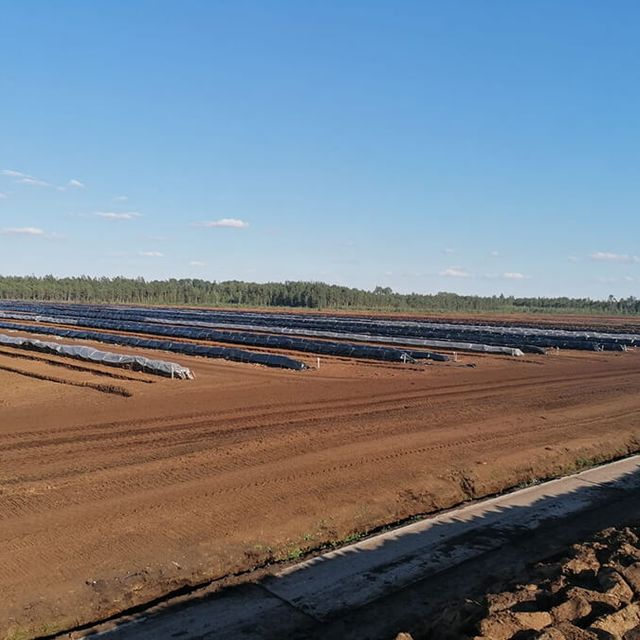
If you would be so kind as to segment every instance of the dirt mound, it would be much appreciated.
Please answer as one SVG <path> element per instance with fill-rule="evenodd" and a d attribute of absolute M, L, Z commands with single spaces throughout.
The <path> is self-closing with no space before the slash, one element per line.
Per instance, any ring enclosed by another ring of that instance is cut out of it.
<path fill-rule="evenodd" d="M 534 565 L 530 571 L 529 582 L 515 585 L 507 590 L 487 595 L 479 601 L 470 600 L 450 606 L 431 625 L 425 636 L 425 640 L 451 640 L 455 638 L 481 640 L 640 640 L 640 522 L 626 527 L 605 529 L 588 540 L 572 546 L 564 555 Z"/>

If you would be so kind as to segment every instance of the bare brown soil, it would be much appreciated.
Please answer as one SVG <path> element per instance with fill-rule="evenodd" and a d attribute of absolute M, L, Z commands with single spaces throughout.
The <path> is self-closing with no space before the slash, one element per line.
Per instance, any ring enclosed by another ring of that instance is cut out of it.
<path fill-rule="evenodd" d="M 278 559 L 291 559 L 314 547 L 418 514 L 429 512 L 632 450 L 640 447 L 640 353 L 564 353 L 518 359 L 466 355 L 456 362 L 417 367 L 323 358 L 320 370 L 293 372 L 171 354 L 170 358 L 194 370 L 195 381 L 159 379 L 153 384 L 140 384 L 149 377 L 131 372 L 116 383 L 132 395 L 124 397 L 0 370 L 0 628 L 1 633 L 37 635 L 104 617 L 183 585 L 201 583 Z M 61 368 L 43 360 L 22 360 L 0 353 L 0 365 L 76 382 L 105 383 L 104 373 Z M 168 359 L 166 353 L 144 351 L 147 356 Z"/>

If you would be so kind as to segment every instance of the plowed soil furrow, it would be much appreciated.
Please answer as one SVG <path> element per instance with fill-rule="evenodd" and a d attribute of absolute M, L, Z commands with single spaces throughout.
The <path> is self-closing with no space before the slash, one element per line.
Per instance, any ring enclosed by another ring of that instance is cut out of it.
<path fill-rule="evenodd" d="M 203 429 L 201 423 L 196 434 L 188 423 L 181 423 L 178 431 L 159 437 L 155 431 L 143 438 L 130 437 L 129 444 L 132 452 L 129 456 L 123 455 L 119 441 L 123 436 L 119 436 L 115 442 L 103 440 L 92 449 L 101 453 L 102 464 L 89 469 L 84 466 L 77 467 L 74 453 L 77 448 L 66 441 L 62 452 L 60 442 L 47 446 L 48 451 L 41 453 L 41 465 L 38 474 L 33 476 L 20 475 L 4 483 L 7 489 L 13 484 L 65 478 L 81 474 L 86 478 L 86 474 L 116 468 L 139 467 L 141 474 L 153 462 L 181 457 L 185 460 L 195 452 L 206 451 L 208 456 L 216 449 L 224 446 L 227 461 L 232 451 L 235 458 L 248 448 L 252 461 L 259 462 L 251 445 L 262 429 L 256 427 L 231 432 Z M 282 423 L 273 423 L 263 428 L 272 436 L 284 436 L 287 432 L 291 434 L 284 445 L 277 439 L 265 439 L 263 449 L 278 447 L 287 455 L 291 452 L 305 451 L 309 444 L 309 438 L 313 436 L 315 447 L 324 446 L 323 437 L 336 433 L 334 427 L 327 427 L 325 418 L 317 417 Z M 373 435 L 378 438 L 382 435 L 384 414 L 392 413 L 396 416 L 399 409 L 406 415 L 413 407 L 406 405 L 402 407 L 389 407 L 364 414 L 368 418 L 377 418 L 375 428 L 373 420 L 352 429 L 347 425 L 351 442 L 361 441 Z M 405 421 L 400 429 L 394 422 L 388 429 L 398 435 L 406 434 L 415 429 L 422 429 L 424 425 L 420 422 Z M 6 458 L 18 465 L 28 452 L 21 451 L 19 456 L 12 455 Z M 465 431 L 473 428 L 467 417 L 459 423 L 458 428 Z M 138 454 L 133 453 L 138 445 L 145 446 L 146 455 L 142 460 Z M 330 416 L 333 421 L 346 419 L 347 414 Z M 548 425 L 535 427 L 540 432 L 553 427 Z M 437 425 L 432 422 L 430 426 L 434 437 Z M 214 466 L 215 470 L 224 471 L 227 467 Z M 474 411 L 475 419 L 479 418 L 482 412 Z M 50 460 L 54 463 L 51 469 L 46 465 Z M 84 441 L 78 445 L 84 447 Z"/>
<path fill-rule="evenodd" d="M 15 367 L 6 365 L 0 362 L 0 370 L 33 379 L 52 383 L 56 384 L 80 387 L 103 393 L 123 396 L 128 397 L 132 393 L 120 386 L 106 384 L 88 381 L 76 381 L 70 376 L 55 375 L 51 373 L 41 373 L 33 370 L 33 368 L 28 366 Z"/>
<path fill-rule="evenodd" d="M 112 452 L 117 454 L 117 466 L 130 464 L 122 453 L 121 441 L 125 438 L 131 447 L 147 445 L 148 457 L 141 461 L 138 454 L 132 454 L 137 463 L 189 454 L 190 450 L 223 446 L 241 446 L 242 442 L 253 441 L 266 435 L 283 436 L 289 433 L 305 446 L 307 435 L 312 435 L 317 443 L 326 432 L 335 433 L 334 427 L 326 424 L 347 419 L 350 414 L 343 412 L 325 412 L 325 415 L 294 420 L 273 422 L 261 426 L 238 428 L 234 430 L 219 430 L 215 421 L 199 421 L 195 423 L 181 423 L 158 430 L 146 429 L 133 432 L 112 434 L 107 432 L 90 438 L 65 439 L 42 444 L 40 477 L 51 478 L 74 474 L 73 451 L 84 448 L 101 453 L 103 458 Z M 379 431 L 378 425 L 372 429 L 376 416 L 379 422 L 388 414 L 409 416 L 412 410 L 420 409 L 420 404 L 415 401 L 410 405 L 401 398 L 393 402 L 389 401 L 375 410 L 359 413 L 360 417 L 372 418 L 362 426 L 350 429 L 350 438 L 357 438 L 356 430 L 366 436 L 366 432 Z M 26 451 L 23 446 L 15 445 L 3 449 L 11 452 L 7 460 L 18 462 L 30 454 L 31 444 Z M 59 463 L 61 459 L 65 460 L 64 473 L 48 475 L 43 473 L 49 460 Z M 413 427 L 413 421 L 405 421 L 400 429 L 404 432 L 413 428 L 423 428 L 422 421 Z M 475 407 L 470 418 L 479 419 L 483 412 L 479 407 Z M 32 480 L 38 478 L 19 475 L 14 482 Z M 467 428 L 468 415 L 460 424 L 460 428 Z M 497 405 L 484 402 L 495 413 Z M 429 424 L 432 429 L 437 426 L 437 417 Z M 391 428 L 397 432 L 399 427 L 394 422 Z M 268 443 L 278 443 L 277 439 L 269 439 Z M 552 398 L 548 398 L 548 405 L 552 404 Z M 100 469 L 106 469 L 109 465 L 103 465 Z M 286 446 L 294 444 L 290 440 Z"/>
<path fill-rule="evenodd" d="M 257 467 L 274 462 L 272 455 L 261 455 L 255 451 L 245 457 L 236 457 L 227 463 L 216 461 L 205 465 L 198 459 L 206 456 L 195 454 L 180 464 L 180 468 L 165 469 L 163 464 L 154 474 L 148 467 L 153 466 L 150 459 L 139 465 L 125 465 L 123 477 L 112 478 L 96 487 L 82 480 L 82 492 L 68 485 L 50 486 L 39 490 L 36 482 L 22 487 L 19 494 L 0 496 L 0 512 L 11 512 L 13 516 L 53 508 L 60 509 L 70 504 L 82 504 L 88 501 L 110 500 L 119 495 L 125 495 L 133 489 L 140 492 L 152 490 L 162 487 L 197 482 L 208 477 L 221 476 L 253 466 Z M 218 493 L 240 492 L 251 488 L 290 482 L 294 478 L 298 480 L 311 478 L 324 474 L 373 465 L 394 459 L 432 452 L 439 453 L 446 449 L 470 447 L 514 439 L 511 433 L 496 433 L 418 447 L 398 449 L 382 455 L 363 457 L 339 464 L 330 464 L 313 471 L 302 471 L 294 476 L 289 475 L 267 478 L 247 484 L 234 484 Z M 543 428 L 527 429 L 523 432 L 529 436 L 532 432 L 562 429 L 561 425 L 550 425 Z M 142 474 L 132 483 L 129 476 L 137 471 Z M 299 455 L 304 460 L 304 452 L 294 450 L 290 453 Z M 76 475 L 86 475 L 79 469 Z M 276 463 L 283 458 L 276 458 Z"/>
<path fill-rule="evenodd" d="M 519 380 L 479 385 L 475 387 L 468 385 L 452 388 L 431 388 L 427 397 L 421 392 L 382 395 L 367 401 L 347 400 L 336 403 L 329 401 L 307 407 L 277 408 L 266 408 L 260 413 L 239 416 L 235 415 L 201 414 L 202 421 L 194 421 L 191 416 L 175 418 L 152 418 L 142 422 L 150 425 L 145 432 L 149 434 L 166 433 L 172 430 L 183 432 L 185 428 L 195 428 L 210 429 L 216 427 L 230 431 L 261 429 L 266 429 L 269 416 L 273 415 L 281 421 L 282 415 L 298 416 L 302 413 L 312 413 L 323 412 L 327 419 L 338 417 L 348 411 L 347 416 L 357 412 L 382 412 L 413 401 L 433 401 L 446 397 L 453 398 L 460 397 L 466 400 L 481 400 L 500 394 L 523 392 L 527 393 L 534 389 L 548 387 L 573 389 L 580 383 L 596 382 L 599 389 L 606 382 L 615 382 L 625 386 L 640 384 L 640 372 L 635 371 L 631 379 L 629 373 L 608 372 L 590 373 L 569 378 L 563 377 Z M 16 444 L 0 445 L 0 451 L 32 446 L 39 447 L 55 444 L 82 443 L 100 439 L 129 438 L 136 423 L 125 422 L 121 424 L 89 425 L 72 429 L 62 429 L 57 432 L 63 436 L 48 440 L 42 439 L 48 430 L 7 435 L 6 440 L 18 440 Z M 138 428 L 135 433 L 140 434 L 146 430 Z M 169 427 L 162 422 L 176 422 Z M 34 440 L 27 440 L 25 436 L 31 436 Z M 66 433 L 71 433 L 66 438 L 62 435 Z M 250 426 L 252 421 L 256 426 Z"/>
<path fill-rule="evenodd" d="M 162 487 L 189 483 L 243 469 L 265 465 L 273 461 L 273 453 L 253 451 L 247 457 L 235 455 L 225 464 L 216 460 L 206 465 L 206 453 L 195 454 L 180 461 L 180 467 L 167 471 L 162 464 L 154 473 L 149 460 L 137 464 L 138 469 L 132 469 L 130 465 L 120 471 L 119 478 L 111 476 L 108 481 L 98 487 L 93 487 L 86 480 L 86 472 L 80 469 L 81 481 L 81 490 L 73 491 L 68 495 L 62 494 L 71 488 L 67 486 L 48 486 L 40 491 L 35 483 L 23 486 L 24 493 L 20 498 L 10 495 L 0 498 L 0 511 L 8 511 L 15 515 L 39 510 L 38 506 L 62 508 L 68 505 L 113 498 L 118 495 L 124 495 L 132 489 L 132 483 L 128 481 L 132 473 L 136 475 L 135 489 L 140 492 Z M 238 483 L 229 488 L 221 489 L 220 493 L 236 492 L 268 485 L 291 482 L 294 477 L 296 482 L 321 475 L 387 462 L 395 459 L 461 448 L 472 448 L 477 452 L 487 445 L 500 441 L 504 444 L 525 436 L 531 439 L 535 434 L 544 436 L 549 432 L 580 428 L 584 429 L 603 420 L 614 421 L 639 416 L 640 412 L 635 409 L 631 411 L 617 412 L 604 417 L 600 415 L 567 425 L 563 421 L 556 423 L 551 422 L 523 427 L 517 435 L 510 431 L 476 435 L 472 437 L 450 439 L 425 446 L 392 450 L 395 438 L 388 438 L 388 453 L 381 455 L 369 455 L 338 464 L 326 465 L 321 468 L 291 476 L 267 478 L 245 485 Z M 306 454 L 303 450 L 295 451 L 303 460 Z"/>

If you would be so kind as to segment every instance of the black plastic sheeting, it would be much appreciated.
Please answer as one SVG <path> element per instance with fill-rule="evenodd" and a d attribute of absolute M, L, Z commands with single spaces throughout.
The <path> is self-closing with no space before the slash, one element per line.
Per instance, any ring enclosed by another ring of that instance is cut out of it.
<path fill-rule="evenodd" d="M 90 340 L 113 344 L 167 351 L 189 355 L 223 359 L 240 362 L 257 364 L 285 369 L 302 370 L 308 368 L 302 362 L 286 356 L 252 352 L 234 348 L 202 345 L 192 343 L 176 342 L 117 334 L 113 334 L 74 329 L 60 328 L 41 325 L 35 326 L 10 322 L 0 321 L 0 328 L 84 340 Z"/>
<path fill-rule="evenodd" d="M 359 333 L 382 337 L 414 338 L 452 341 L 518 348 L 524 351 L 540 353 L 547 348 L 564 348 L 594 350 L 623 350 L 627 346 L 640 345 L 640 336 L 633 334 L 616 334 L 607 332 L 573 331 L 510 326 L 506 327 L 452 323 L 399 321 L 364 317 L 332 317 L 312 315 L 184 309 L 172 309 L 152 307 L 127 307 L 45 303 L 6 302 L 0 304 L 0 308 L 40 313 L 61 314 L 84 318 L 91 317 L 104 318 L 108 317 L 132 321 L 170 321 L 174 323 L 188 325 L 199 321 L 244 324 L 263 326 L 266 332 L 272 326 L 328 331 L 338 334 Z"/>
<path fill-rule="evenodd" d="M 379 343 L 400 348 L 416 359 L 426 359 L 443 362 L 451 360 L 448 355 L 431 351 L 413 350 L 411 348 L 429 349 L 436 348 L 476 353 L 486 353 L 515 356 L 522 356 L 523 352 L 519 348 L 464 342 L 444 341 L 431 338 L 426 339 L 333 332 L 307 328 L 287 327 L 268 325 L 237 324 L 228 322 L 209 322 L 179 318 L 174 320 L 123 311 L 106 307 L 104 311 L 99 313 L 93 310 L 87 312 L 88 316 L 119 318 L 165 325 L 175 325 L 224 330 L 292 335 L 315 338 L 326 338 L 359 342 Z M 67 315 L 40 315 L 32 312 L 0 311 L 0 318 L 62 324 L 76 325 L 82 316 L 77 312 L 75 317 Z M 544 353 L 543 348 L 538 351 Z"/>
<path fill-rule="evenodd" d="M 376 319 L 345 317 L 332 317 L 244 312 L 152 309 L 117 309 L 117 311 L 127 313 L 146 314 L 147 318 L 169 318 L 175 321 L 187 322 L 196 320 L 246 322 L 265 326 L 266 330 L 272 325 L 334 331 L 338 332 L 367 333 L 379 336 L 433 339 L 481 343 L 488 345 L 516 347 L 528 352 L 541 353 L 546 348 L 565 348 L 595 350 L 623 350 L 623 346 L 633 346 L 640 343 L 640 335 L 546 329 L 476 325 L 464 325 L 449 323 L 397 321 Z"/>
<path fill-rule="evenodd" d="M 395 362 L 410 362 L 415 360 L 408 351 L 391 348 L 338 342 L 316 341 L 293 337 L 240 332 L 220 331 L 184 326 L 177 326 L 122 320 L 115 314 L 117 318 L 109 319 L 87 318 L 82 317 L 74 318 L 76 326 L 129 332 L 134 333 L 220 342 L 278 349 L 286 349 L 322 355 L 337 356 Z M 59 322 L 64 325 L 66 317 L 60 316 Z M 101 317 L 109 318 L 110 314 L 106 311 Z M 48 321 L 55 320 L 51 316 Z"/>
<path fill-rule="evenodd" d="M 524 352 L 543 353 L 546 348 L 564 348 L 600 351 L 605 350 L 623 350 L 624 346 L 640 345 L 640 336 L 590 332 L 573 332 L 557 330 L 542 330 L 506 327 L 492 327 L 480 325 L 466 325 L 426 322 L 404 322 L 377 320 L 363 320 L 352 318 L 333 318 L 254 314 L 227 312 L 205 312 L 201 315 L 196 312 L 190 321 L 197 319 L 216 322 L 250 323 L 264 326 L 266 331 L 272 325 L 338 332 L 365 333 L 378 336 L 442 340 L 519 348 Z M 188 322 L 190 318 L 179 311 L 170 310 L 169 317 L 175 321 Z M 168 316 L 160 310 L 145 310 L 147 318 Z"/>
<path fill-rule="evenodd" d="M 202 322 L 181 317 L 171 320 L 164 317 L 150 317 L 134 309 L 72 305 L 23 305 L 19 303 L 10 306 L 0 304 L 0 317 L 51 323 L 107 327 L 85 319 L 90 318 L 116 320 L 122 322 L 138 322 L 164 325 L 163 330 L 155 329 L 152 334 L 184 336 L 182 328 L 219 330 L 210 335 L 189 333 L 189 337 L 196 337 L 224 342 L 281 348 L 321 354 L 392 361 L 427 360 L 445 362 L 451 360 L 448 355 L 427 350 L 432 347 L 480 353 L 493 353 L 515 356 L 522 355 L 520 349 L 463 342 L 417 339 L 328 331 L 257 325 L 242 325 Z M 276 336 L 264 337 L 263 333 L 268 333 L 288 336 L 295 335 L 307 338 L 317 338 L 345 341 L 383 343 L 384 347 L 357 344 L 333 343 L 326 340 L 320 341 L 299 338 L 283 339 Z M 235 333 L 224 329 L 237 329 L 243 333 Z"/>

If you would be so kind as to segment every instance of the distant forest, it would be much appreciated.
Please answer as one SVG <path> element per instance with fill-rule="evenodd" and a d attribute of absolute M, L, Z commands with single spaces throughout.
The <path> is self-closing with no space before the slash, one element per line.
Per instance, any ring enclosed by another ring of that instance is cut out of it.
<path fill-rule="evenodd" d="M 557 298 L 534 297 L 522 298 L 501 295 L 488 297 L 463 295 L 445 292 L 434 294 L 398 294 L 389 288 L 377 287 L 372 291 L 314 282 L 254 283 L 237 281 L 213 282 L 195 279 L 176 279 L 147 281 L 143 279 L 75 277 L 69 278 L 0 276 L 0 299 L 15 299 L 72 302 L 213 306 L 282 307 L 324 309 L 353 309 L 390 311 L 459 312 L 573 312 L 603 314 L 640 314 L 640 299 L 633 297 L 618 300 L 612 296 L 605 300 L 561 297 Z"/>

